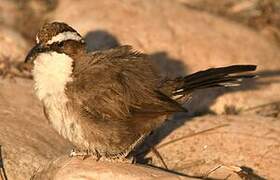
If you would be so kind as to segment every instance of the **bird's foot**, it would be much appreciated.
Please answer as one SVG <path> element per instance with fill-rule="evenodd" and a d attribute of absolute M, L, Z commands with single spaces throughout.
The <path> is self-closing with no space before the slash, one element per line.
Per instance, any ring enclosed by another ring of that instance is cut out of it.
<path fill-rule="evenodd" d="M 120 160 L 121 158 L 124 163 L 135 164 L 137 163 L 137 159 L 136 156 L 132 155 L 128 155 L 128 156 L 120 158 Z"/>
<path fill-rule="evenodd" d="M 94 151 L 96 152 L 94 152 L 90 150 L 80 150 L 72 149 L 69 155 L 71 157 L 81 157 L 82 159 L 83 160 L 84 160 L 90 157 L 91 158 L 97 161 L 102 160 L 103 160 L 103 156 L 101 156 L 101 154 L 96 150 Z"/>
<path fill-rule="evenodd" d="M 93 155 L 90 151 L 82 151 L 74 149 L 72 149 L 69 155 L 71 157 L 81 157 L 83 160 Z M 97 159 L 98 161 L 98 158 Z"/>
<path fill-rule="evenodd" d="M 132 158 L 118 157 L 112 157 L 114 158 L 110 157 L 105 157 L 103 158 L 107 161 L 119 163 L 131 164 L 135 164 L 136 162 L 135 158 L 130 157 Z"/>
<path fill-rule="evenodd" d="M 94 152 L 89 150 L 80 150 L 72 149 L 69 155 L 71 157 L 79 157 L 83 159 L 81 160 L 84 160 L 88 158 L 92 158 L 97 161 L 103 161 L 112 162 L 121 163 L 134 164 L 136 163 L 136 159 L 133 156 L 125 158 L 124 156 L 103 156 L 97 151 Z"/>

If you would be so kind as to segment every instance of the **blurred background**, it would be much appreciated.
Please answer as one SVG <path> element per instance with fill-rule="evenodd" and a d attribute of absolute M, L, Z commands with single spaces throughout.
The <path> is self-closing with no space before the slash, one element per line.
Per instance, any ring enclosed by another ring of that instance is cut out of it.
<path fill-rule="evenodd" d="M 279 18 L 280 4 L 279 0 L 226 0 L 228 1 L 218 0 L 214 1 L 210 0 L 175 0 L 176 3 L 180 4 L 186 8 L 209 13 L 212 15 L 221 17 L 231 21 L 239 23 L 252 29 L 260 32 L 264 35 L 275 40 L 279 43 L 279 30 L 280 22 Z M 75 4 L 71 5 L 71 1 L 67 0 L 62 3 L 58 0 L 1 0 L 0 10 L 0 22 L 2 26 L 6 26 L 13 29 L 21 34 L 24 38 L 30 42 L 33 42 L 35 34 L 44 22 L 51 21 L 57 18 L 53 14 L 59 14 L 65 17 L 71 14 L 74 16 L 85 17 L 81 14 L 78 14 L 80 8 L 77 9 L 77 12 L 67 11 L 68 7 L 67 4 L 71 7 L 77 5 Z M 99 4 L 95 1 L 89 2 L 81 2 L 81 4 Z M 126 2 L 122 0 L 114 3 L 116 4 Z M 92 6 L 87 8 L 94 10 Z M 136 8 L 138 4 L 134 1 Z M 145 13 L 145 9 L 142 9 L 143 13 Z M 133 4 L 133 0 L 129 2 Z M 86 12 L 87 15 L 90 12 Z"/>
<path fill-rule="evenodd" d="M 258 64 L 258 79 L 244 83 L 241 87 L 229 89 L 218 89 L 198 91 L 194 94 L 192 100 L 185 106 L 190 110 L 189 114 L 176 116 L 174 121 L 170 122 L 154 137 L 159 145 L 159 150 L 170 169 L 194 175 L 201 175 L 218 165 L 225 164 L 250 167 L 261 178 L 275 179 L 279 176 L 280 160 L 280 25 L 280 0 L 105 0 L 0 0 L 0 143 L 4 148 L 4 155 L 9 176 L 14 177 L 18 174 L 23 175 L 18 179 L 26 179 L 49 161 L 62 155 L 71 147 L 70 143 L 58 136 L 47 124 L 42 112 L 42 107 L 34 96 L 30 72 L 23 72 L 21 68 L 22 62 L 28 51 L 35 44 L 35 35 L 44 23 L 55 21 L 65 22 L 74 28 L 84 36 L 90 52 L 101 49 L 106 49 L 124 44 L 132 45 L 135 49 L 150 55 L 152 60 L 157 64 L 163 76 L 174 77 L 209 68 L 237 64 Z M 184 139 L 171 146 L 167 142 L 215 127 L 222 127 L 207 133 Z M 151 153 L 145 157 L 153 157 L 152 165 L 162 166 L 161 162 Z M 16 149 L 15 144 L 22 147 Z"/>

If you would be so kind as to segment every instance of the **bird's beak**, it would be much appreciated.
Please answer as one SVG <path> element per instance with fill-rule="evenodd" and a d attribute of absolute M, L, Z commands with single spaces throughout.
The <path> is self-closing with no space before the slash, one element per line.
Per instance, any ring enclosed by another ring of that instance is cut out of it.
<path fill-rule="evenodd" d="M 36 44 L 29 52 L 26 57 L 24 62 L 26 63 L 33 64 L 34 61 L 38 54 L 44 50 L 41 44 Z"/>

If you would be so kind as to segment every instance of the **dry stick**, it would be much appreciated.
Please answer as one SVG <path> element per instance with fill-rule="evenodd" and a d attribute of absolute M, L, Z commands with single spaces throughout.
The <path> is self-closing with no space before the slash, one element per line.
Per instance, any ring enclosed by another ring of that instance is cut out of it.
<path fill-rule="evenodd" d="M 208 177 L 210 174 L 223 167 L 228 169 L 232 171 L 232 172 L 236 174 L 243 179 L 254 180 L 266 180 L 266 179 L 254 173 L 250 168 L 242 166 L 241 167 L 237 166 L 230 166 L 224 165 L 220 165 L 210 170 L 205 176 Z M 232 174 L 230 174 L 224 179 L 228 179 Z"/>
<path fill-rule="evenodd" d="M 184 136 L 180 138 L 164 143 L 163 144 L 156 147 L 152 147 L 151 149 L 154 153 L 160 160 L 166 169 L 168 170 L 168 168 L 164 160 L 160 154 L 157 149 L 161 148 L 172 143 L 177 142 L 186 138 L 192 137 L 203 133 L 215 130 L 219 128 L 225 127 L 231 125 L 229 124 L 222 124 L 222 125 L 207 129 L 190 135 Z M 148 151 L 144 151 L 139 153 L 137 154 L 141 154 L 146 152 Z M 198 178 L 205 178 L 202 176 L 200 177 L 195 177 Z M 193 177 L 195 178 L 194 175 Z"/>
<path fill-rule="evenodd" d="M 198 132 L 193 134 L 188 135 L 172 140 L 162 144 L 156 147 L 152 147 L 152 151 L 153 149 L 156 150 L 163 147 L 168 145 L 182 140 L 186 138 L 192 137 L 203 133 L 215 130 L 219 128 L 225 127 L 231 125 L 229 124 L 222 124 L 222 125 L 211 128 L 201 131 Z M 144 150 L 146 151 L 139 152 L 136 156 L 148 152 L 148 150 Z M 159 154 L 159 152 L 157 151 L 158 153 L 155 153 L 155 155 Z M 159 157 L 157 158 L 162 159 L 162 156 L 161 158 Z"/>
<path fill-rule="evenodd" d="M 274 101 L 276 102 L 272 102 L 264 104 L 263 104 L 256 106 L 250 107 L 241 111 L 242 112 L 250 111 L 260 108 L 265 107 L 271 105 L 278 105 L 279 104 L 280 106 L 280 101 Z"/>
<path fill-rule="evenodd" d="M 167 165 L 164 160 L 160 153 L 159 153 L 157 149 L 161 148 L 172 143 L 174 143 L 184 139 L 190 137 L 201 134 L 202 133 L 208 132 L 214 130 L 215 130 L 222 127 L 229 126 L 229 124 L 224 124 L 219 126 L 218 126 L 208 129 L 195 133 L 190 135 L 184 136 L 180 138 L 167 142 L 157 147 L 158 148 L 153 147 L 151 148 L 152 152 L 156 155 L 156 157 L 160 159 L 161 162 L 166 169 L 168 169 Z"/>
<path fill-rule="evenodd" d="M 2 148 L 1 150 L 2 146 L 0 144 L 0 163 L 1 175 L 1 179 L 4 180 L 8 180 L 4 166 L 4 164 L 2 156 Z"/>
<path fill-rule="evenodd" d="M 214 127 L 204 130 L 200 131 L 199 132 L 188 135 L 172 140 L 162 144 L 156 147 L 158 149 L 173 143 L 183 140 L 183 139 L 191 137 L 204 133 L 215 130 L 219 128 L 225 127 L 231 125 L 229 124 L 224 124 Z"/>
<path fill-rule="evenodd" d="M 158 157 L 165 168 L 168 169 L 168 167 L 163 158 L 156 148 L 152 147 L 151 149 L 154 154 Z"/>
<path fill-rule="evenodd" d="M 222 167 L 224 166 L 222 165 L 220 165 L 216 167 L 207 172 L 204 176 L 207 177 L 212 173 L 221 168 Z"/>

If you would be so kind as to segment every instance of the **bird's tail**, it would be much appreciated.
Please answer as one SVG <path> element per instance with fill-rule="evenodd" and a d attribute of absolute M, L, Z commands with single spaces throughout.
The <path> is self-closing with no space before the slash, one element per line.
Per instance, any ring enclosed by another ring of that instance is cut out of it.
<path fill-rule="evenodd" d="M 180 79 L 180 82 L 173 91 L 172 93 L 172 97 L 180 97 L 190 93 L 191 92 L 198 89 L 202 89 L 214 87 L 224 87 L 237 86 L 241 83 L 243 79 L 246 79 L 255 77 L 255 75 L 253 74 L 244 73 L 246 72 L 255 71 L 257 66 L 255 65 L 234 65 L 230 66 L 217 68 L 213 68 L 202 71 L 200 71 L 184 77 Z M 172 99 L 176 99 L 178 98 L 174 98 Z"/>

